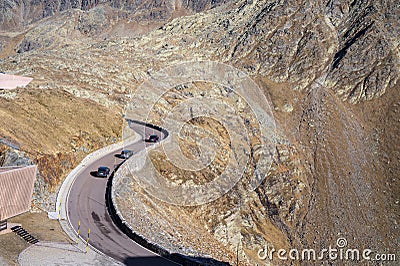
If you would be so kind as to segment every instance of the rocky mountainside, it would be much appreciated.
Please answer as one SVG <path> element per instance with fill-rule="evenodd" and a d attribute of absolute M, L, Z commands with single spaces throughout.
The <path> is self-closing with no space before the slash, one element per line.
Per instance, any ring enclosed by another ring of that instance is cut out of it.
<path fill-rule="evenodd" d="M 141 83 L 159 70 L 184 61 L 213 60 L 232 65 L 248 74 L 260 87 L 271 103 L 277 127 L 276 150 L 272 166 L 263 183 L 252 193 L 246 193 L 246 179 L 236 185 L 234 189 L 216 201 L 199 207 L 183 207 L 171 206 L 148 195 L 130 177 L 128 186 L 120 186 L 121 208 L 139 233 L 175 252 L 199 256 L 209 256 L 235 264 L 238 260 L 243 264 L 266 263 L 257 257 L 257 251 L 265 245 L 276 248 L 307 248 L 334 245 L 337 237 L 345 237 L 351 247 L 368 248 L 381 252 L 388 251 L 395 252 L 398 245 L 400 134 L 399 60 L 400 8 L 398 1 L 360 1 L 330 0 L 316 1 L 265 0 L 222 3 L 211 1 L 26 1 L 4 1 L 1 20 L 0 47 L 0 71 L 30 76 L 35 78 L 26 90 L 37 96 L 59 98 L 60 105 L 69 99 L 75 104 L 68 105 L 71 113 L 81 110 L 84 103 L 87 110 L 96 110 L 84 116 L 95 120 L 98 115 L 117 115 Z M 73 140 L 82 125 L 80 120 L 61 115 L 60 107 L 56 104 L 47 106 L 49 113 L 44 115 L 29 113 L 44 129 L 53 110 L 60 112 L 55 120 L 70 125 L 64 133 L 48 131 L 46 137 L 54 148 L 45 154 L 68 153 L 57 147 Z M 42 139 L 42 135 L 21 136 L 22 126 L 8 121 L 0 133 L 29 150 Z M 25 91 L 18 90 L 12 93 L 1 92 L 1 117 L 12 117 L 13 111 L 7 107 L 18 101 L 23 105 Z M 174 100 L 163 99 L 158 114 L 162 117 L 174 106 Z M 197 125 L 217 136 L 224 133 L 210 126 L 210 122 L 199 120 Z M 175 181 L 208 180 L 204 174 L 175 177 Z M 106 136 L 116 136 L 120 125 L 116 122 Z M 159 164 L 169 178 L 174 170 L 167 165 Z M 102 128 L 93 126 L 94 132 L 104 132 Z M 283 262 L 274 260 L 270 263 L 278 265 Z M 90 140 L 82 138 L 82 146 Z M 106 143 L 96 139 L 97 145 Z M 93 136 L 90 130 L 85 136 Z M 158 221 L 152 224 L 142 221 Z"/>
<path fill-rule="evenodd" d="M 40 1 L 33 0 L 9 0 L 0 2 L 0 8 L 2 11 L 0 14 L 0 30 L 18 29 L 45 18 L 53 16 L 67 10 L 78 9 L 86 11 L 98 6 L 105 6 L 110 7 L 114 11 L 112 15 L 117 19 L 121 20 L 126 19 L 130 21 L 135 20 L 143 23 L 147 21 L 155 22 L 158 20 L 165 21 L 178 16 L 203 11 L 207 9 L 212 8 L 226 1 L 222 0 L 210 1 L 197 1 L 167 0 L 153 1 L 145 0 L 141 1 L 125 0 L 47 0 Z"/>

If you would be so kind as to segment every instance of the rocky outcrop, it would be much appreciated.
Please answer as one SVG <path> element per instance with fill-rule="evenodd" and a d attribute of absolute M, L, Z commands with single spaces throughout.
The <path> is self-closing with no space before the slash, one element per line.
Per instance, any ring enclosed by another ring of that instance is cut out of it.
<path fill-rule="evenodd" d="M 343 3 L 340 5 L 333 0 L 327 7 L 331 7 L 329 14 L 329 18 L 337 31 L 338 47 L 334 54 L 326 80 L 326 84 L 333 88 L 341 98 L 347 99 L 352 102 L 357 102 L 361 100 L 369 100 L 381 96 L 385 91 L 394 87 L 398 80 L 399 66 L 399 42 L 396 36 L 400 29 L 400 24 L 394 13 L 398 13 L 400 8 L 396 1 L 354 1 L 350 3 Z"/>
<path fill-rule="evenodd" d="M 16 149 L 9 146 L 4 144 L 0 144 L 0 167 L 15 166 L 26 166 L 31 165 L 33 164 L 31 160 L 27 157 L 25 153 L 20 151 Z"/>
<path fill-rule="evenodd" d="M 163 32 L 152 36 L 168 41 L 166 35 L 195 40 L 193 46 L 208 50 L 212 58 L 219 58 L 227 62 L 232 63 L 252 74 L 264 76 L 278 83 L 286 83 L 295 90 L 308 90 L 317 82 L 334 90 L 338 96 L 353 103 L 378 97 L 397 83 L 399 70 L 399 43 L 395 36 L 400 30 L 399 22 L 395 17 L 400 7 L 395 1 L 354 1 L 350 4 L 343 1 L 312 2 L 308 1 L 256 1 L 252 4 L 243 3 L 240 7 L 216 16 L 210 14 L 197 17 L 193 20 L 188 18 L 172 22 L 163 28 Z M 195 38 L 200 35 L 200 39 Z"/>
<path fill-rule="evenodd" d="M 0 2 L 0 8 L 2 11 L 0 14 L 0 30 L 20 29 L 25 26 L 38 21 L 44 18 L 52 16 L 64 11 L 72 9 L 78 9 L 86 11 L 98 6 L 109 6 L 115 9 L 116 12 L 121 11 L 120 18 L 135 17 L 140 20 L 165 20 L 173 18 L 176 14 L 181 13 L 201 12 L 207 9 L 212 8 L 226 1 L 225 0 L 209 1 L 210 0 L 198 1 L 174 1 L 170 0 L 162 1 L 151 1 L 147 0 L 139 1 L 127 0 L 129 1 L 115 0 L 108 0 L 104 1 L 92 0 L 47 0 L 43 1 L 27 0 L 9 0 Z"/>

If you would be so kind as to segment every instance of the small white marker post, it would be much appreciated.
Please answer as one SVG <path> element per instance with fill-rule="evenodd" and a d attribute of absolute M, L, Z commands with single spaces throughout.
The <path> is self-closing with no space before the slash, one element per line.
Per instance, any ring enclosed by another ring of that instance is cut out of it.
<path fill-rule="evenodd" d="M 80 220 L 78 220 L 78 227 L 77 234 L 78 232 L 76 241 L 77 245 L 79 241 L 80 229 L 80 223 L 81 225 Z"/>
<path fill-rule="evenodd" d="M 58 220 L 61 220 L 61 209 L 62 199 L 60 199 L 60 202 L 58 208 Z"/>
<path fill-rule="evenodd" d="M 88 246 L 90 234 L 90 227 L 88 230 L 88 235 L 86 243 L 86 254 L 88 251 Z"/>

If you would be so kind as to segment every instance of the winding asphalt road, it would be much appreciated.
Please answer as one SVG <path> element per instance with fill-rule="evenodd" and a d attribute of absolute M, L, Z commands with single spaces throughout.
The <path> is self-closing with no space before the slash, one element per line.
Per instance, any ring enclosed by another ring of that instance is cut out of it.
<path fill-rule="evenodd" d="M 95 172 L 99 166 L 106 166 L 113 170 L 115 166 L 124 161 L 117 157 L 118 153 L 112 152 L 94 162 L 86 166 L 77 177 L 74 182 L 69 193 L 67 203 L 68 216 L 69 221 L 76 231 L 78 231 L 78 221 L 80 221 L 80 234 L 85 240 L 87 237 L 88 229 L 90 229 L 89 243 L 94 247 L 105 254 L 127 265 L 178 265 L 168 260 L 161 257 L 130 239 L 115 226 L 108 213 L 105 201 L 107 178 L 99 178 L 95 176 Z M 143 149 L 152 143 L 146 143 L 143 139 L 147 138 L 150 134 L 157 134 L 162 139 L 162 132 L 144 126 L 134 122 L 129 126 L 140 135 L 142 139 L 124 148 L 131 150 L 135 153 Z"/>

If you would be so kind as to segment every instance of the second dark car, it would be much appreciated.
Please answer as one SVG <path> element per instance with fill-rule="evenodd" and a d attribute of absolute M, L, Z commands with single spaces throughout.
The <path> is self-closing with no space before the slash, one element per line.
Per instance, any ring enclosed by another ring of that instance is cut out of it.
<path fill-rule="evenodd" d="M 131 150 L 122 150 L 120 154 L 120 157 L 124 159 L 128 159 L 129 158 L 133 155 L 133 151 Z"/>
<path fill-rule="evenodd" d="M 157 142 L 159 139 L 158 135 L 150 135 L 148 139 L 149 142 Z"/>

